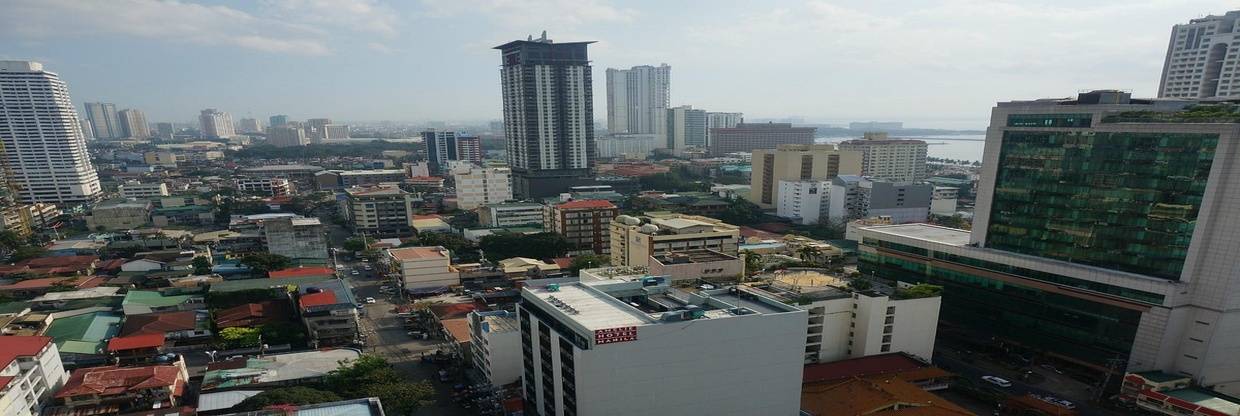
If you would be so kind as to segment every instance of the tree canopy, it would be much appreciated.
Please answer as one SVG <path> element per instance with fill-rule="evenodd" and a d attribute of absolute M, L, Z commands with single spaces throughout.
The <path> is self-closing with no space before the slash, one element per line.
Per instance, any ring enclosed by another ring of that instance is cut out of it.
<path fill-rule="evenodd" d="M 294 405 L 298 406 L 339 401 L 343 400 L 340 396 L 331 391 L 323 390 L 302 386 L 282 387 L 264 391 L 254 396 L 248 397 L 229 411 L 255 411 L 276 405 Z"/>
<path fill-rule="evenodd" d="M 291 266 L 291 260 L 287 257 L 281 255 L 266 253 L 252 253 L 244 256 L 240 262 L 249 267 L 256 274 L 266 275 L 269 271 L 279 270 L 287 268 Z"/>
<path fill-rule="evenodd" d="M 241 348 L 258 346 L 260 338 L 260 330 L 256 328 L 242 327 L 232 327 L 219 330 L 219 338 L 226 348 Z"/>
<path fill-rule="evenodd" d="M 538 259 L 561 257 L 568 251 L 570 245 L 564 237 L 558 234 L 550 232 L 544 232 L 527 235 L 506 233 L 489 235 L 482 238 L 479 245 L 488 260 L 495 261 L 515 257 L 524 257 Z"/>
<path fill-rule="evenodd" d="M 324 386 L 345 398 L 378 397 L 384 406 L 385 413 L 396 415 L 407 415 L 416 409 L 433 403 L 435 392 L 433 387 L 428 381 L 412 382 L 405 380 L 384 358 L 371 354 L 365 354 L 333 371 L 324 379 Z"/>

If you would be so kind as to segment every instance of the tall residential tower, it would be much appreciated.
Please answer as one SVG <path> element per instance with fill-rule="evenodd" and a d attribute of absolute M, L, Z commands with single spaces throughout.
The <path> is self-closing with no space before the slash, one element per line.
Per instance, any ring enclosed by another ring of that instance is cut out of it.
<path fill-rule="evenodd" d="M 664 112 L 670 105 L 670 66 L 665 63 L 657 67 L 647 65 L 637 66 L 624 70 L 608 68 L 606 72 L 608 132 L 613 134 L 620 133 L 643 134 L 656 134 L 661 131 Z"/>
<path fill-rule="evenodd" d="M 1201 98 L 1240 96 L 1240 79 L 1234 78 L 1240 75 L 1235 63 L 1240 53 L 1235 45 L 1240 41 L 1240 11 L 1231 11 L 1222 16 L 1209 16 L 1192 20 L 1188 23 L 1173 26 L 1168 46 L 1159 89 L 1159 97 Z"/>
<path fill-rule="evenodd" d="M 85 103 L 86 117 L 90 122 L 94 138 L 101 139 L 112 139 L 124 137 L 123 131 L 116 108 L 115 104 L 99 102 Z"/>
<path fill-rule="evenodd" d="M 203 134 L 209 138 L 228 138 L 235 135 L 232 119 L 229 113 L 219 111 L 213 108 L 209 108 L 201 111 L 200 118 L 200 122 Z"/>
<path fill-rule="evenodd" d="M 587 45 L 594 42 L 553 43 L 544 33 L 540 39 L 518 40 L 494 47 L 502 52 L 501 80 L 508 164 L 513 170 L 513 193 L 520 198 L 533 198 L 557 195 L 574 185 L 589 182 L 595 159 L 591 65 L 587 56 Z"/>
<path fill-rule="evenodd" d="M 67 86 L 55 73 L 44 71 L 41 63 L 25 61 L 0 61 L 0 141 L 4 145 L 0 157 L 4 164 L 4 175 L 22 201 L 67 204 L 83 203 L 96 199 L 101 190 L 96 171 L 90 160 L 75 108 L 71 102 Z"/>

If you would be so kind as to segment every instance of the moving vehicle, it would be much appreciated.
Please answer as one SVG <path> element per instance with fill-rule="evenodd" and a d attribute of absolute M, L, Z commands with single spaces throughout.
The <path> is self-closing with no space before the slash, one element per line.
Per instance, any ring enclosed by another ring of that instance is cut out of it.
<path fill-rule="evenodd" d="M 988 376 L 982 376 L 981 378 L 986 381 L 997 386 L 1006 388 L 1012 386 L 1011 382 L 1005 379 L 996 376 L 992 376 L 986 375 Z"/>
<path fill-rule="evenodd" d="M 349 273 L 352 275 L 359 275 L 359 272 L 357 270 L 353 270 Z"/>
<path fill-rule="evenodd" d="M 376 299 L 372 297 L 366 297 L 364 300 L 364 302 L 368 304 L 372 304 L 376 303 Z"/>

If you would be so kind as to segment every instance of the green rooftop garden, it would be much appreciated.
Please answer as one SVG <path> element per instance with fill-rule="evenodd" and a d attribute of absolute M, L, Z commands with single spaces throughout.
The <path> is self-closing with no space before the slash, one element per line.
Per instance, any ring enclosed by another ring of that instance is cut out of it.
<path fill-rule="evenodd" d="M 1138 122 L 1192 123 L 1240 123 L 1240 106 L 1228 103 L 1202 104 L 1191 106 L 1182 111 L 1172 112 L 1140 111 L 1123 112 L 1106 116 L 1102 118 L 1102 123 Z"/>

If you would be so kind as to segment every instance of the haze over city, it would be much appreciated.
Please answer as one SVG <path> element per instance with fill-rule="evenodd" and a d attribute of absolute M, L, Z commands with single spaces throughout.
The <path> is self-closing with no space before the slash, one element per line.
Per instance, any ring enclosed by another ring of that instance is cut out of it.
<path fill-rule="evenodd" d="M 551 40 L 592 41 L 596 119 L 604 119 L 603 70 L 664 62 L 674 66 L 671 102 L 719 111 L 742 111 L 750 118 L 800 117 L 808 122 L 845 123 L 851 120 L 901 120 L 915 127 L 985 128 L 987 110 L 1000 99 L 1039 97 L 1098 87 L 1129 89 L 1139 96 L 1154 96 L 1167 38 L 1165 31 L 1135 29 L 1168 27 L 1185 19 L 1223 11 L 1223 3 L 1199 1 L 817 1 L 505 1 L 433 0 L 402 2 L 363 0 L 333 1 L 293 0 L 180 2 L 125 1 L 8 0 L 0 17 L 0 58 L 40 60 L 68 80 L 77 101 L 108 101 L 145 110 L 152 121 L 192 121 L 203 106 L 217 107 L 239 118 L 288 113 L 297 119 L 325 116 L 352 121 L 483 121 L 501 118 L 494 46 L 546 30 Z"/>

